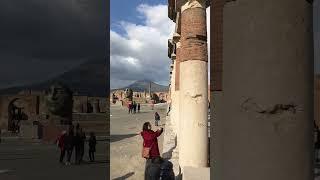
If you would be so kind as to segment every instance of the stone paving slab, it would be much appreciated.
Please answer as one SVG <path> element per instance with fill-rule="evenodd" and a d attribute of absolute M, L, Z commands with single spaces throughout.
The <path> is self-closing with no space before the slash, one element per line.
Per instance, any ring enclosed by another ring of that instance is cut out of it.
<path fill-rule="evenodd" d="M 21 141 L 17 139 L 16 141 L 11 140 L 9 143 L 0 143 L 0 179 L 3 180 L 55 180 L 70 180 L 74 179 L 81 180 L 106 180 L 109 175 L 109 153 L 107 152 L 108 146 L 107 140 L 98 142 L 97 147 L 96 158 L 97 162 L 93 163 L 89 163 L 87 162 L 81 165 L 73 165 L 69 166 L 61 165 L 58 161 L 60 153 L 56 145 L 49 144 L 45 144 L 38 142 L 33 143 Z M 88 150 L 86 145 L 85 158 L 83 159 L 88 160 Z M 74 160 L 74 156 L 72 160 Z"/>

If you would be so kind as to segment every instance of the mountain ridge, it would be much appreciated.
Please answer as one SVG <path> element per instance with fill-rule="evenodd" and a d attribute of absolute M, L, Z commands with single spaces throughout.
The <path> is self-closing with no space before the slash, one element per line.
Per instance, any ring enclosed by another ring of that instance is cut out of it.
<path fill-rule="evenodd" d="M 144 92 L 144 91 L 148 92 L 149 90 L 149 85 L 151 82 L 151 91 L 154 92 L 165 92 L 169 90 L 168 86 L 161 85 L 154 82 L 150 80 L 144 79 L 140 80 L 138 80 L 131 84 L 122 88 L 120 88 L 112 89 L 111 91 L 121 90 L 125 90 L 125 89 L 129 88 L 136 92 Z"/>
<path fill-rule="evenodd" d="M 73 92 L 75 92 L 75 95 L 82 95 L 93 96 L 106 97 L 108 91 L 106 78 L 110 78 L 107 76 L 106 59 L 91 59 L 93 60 L 88 60 L 81 63 L 73 68 L 47 80 L 41 82 L 33 83 L 28 85 L 24 85 L 18 86 L 2 89 L 0 89 L 0 94 L 10 95 L 19 93 L 21 91 L 26 90 L 43 91 L 49 88 L 50 85 L 55 82 L 60 82 L 65 84 L 72 89 Z"/>

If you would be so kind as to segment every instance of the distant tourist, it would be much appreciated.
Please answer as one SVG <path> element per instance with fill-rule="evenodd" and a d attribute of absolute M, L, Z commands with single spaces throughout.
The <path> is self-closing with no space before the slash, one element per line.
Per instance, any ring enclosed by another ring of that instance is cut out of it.
<path fill-rule="evenodd" d="M 137 107 L 136 101 L 135 103 L 134 101 L 133 106 L 134 113 L 136 113 Z"/>
<path fill-rule="evenodd" d="M 96 151 L 96 147 L 97 141 L 96 143 L 96 138 L 93 132 L 90 133 L 89 144 L 89 157 L 91 162 L 94 162 L 95 161 L 95 157 L 94 154 Z"/>
<path fill-rule="evenodd" d="M 160 116 L 157 111 L 156 113 L 155 111 L 155 116 L 154 114 L 155 118 L 155 126 L 156 126 L 160 125 L 158 124 L 160 120 Z"/>
<path fill-rule="evenodd" d="M 129 113 L 133 114 L 132 113 L 133 109 L 133 104 L 131 103 L 129 103 Z"/>
<path fill-rule="evenodd" d="M 58 146 L 60 149 L 60 157 L 59 162 L 62 163 L 63 163 L 64 158 L 66 150 L 65 147 L 65 141 L 66 135 L 66 131 L 63 131 L 59 137 L 58 136 L 57 142 Z"/>
<path fill-rule="evenodd" d="M 168 104 L 168 110 L 166 114 L 166 116 L 168 116 L 171 110 L 171 104 L 172 103 Z"/>
<path fill-rule="evenodd" d="M 66 165 L 70 165 L 71 164 L 70 161 L 71 159 L 74 146 L 74 133 L 73 126 L 71 125 L 66 135 L 65 140 L 65 147 L 67 154 L 67 160 Z"/>
<path fill-rule="evenodd" d="M 315 152 L 316 162 L 319 162 L 320 144 L 320 132 L 319 128 L 314 121 L 314 127 L 316 135 L 315 148 Z"/>
<path fill-rule="evenodd" d="M 162 134 L 163 130 L 163 127 L 159 130 L 155 131 L 153 131 L 150 123 L 148 122 L 144 122 L 142 130 L 141 135 L 143 139 L 143 150 L 142 154 L 143 158 L 146 158 L 145 173 L 145 180 L 149 180 L 158 179 L 160 178 L 160 168 L 161 164 L 163 161 L 160 155 L 158 144 L 158 140 L 157 138 Z"/>
<path fill-rule="evenodd" d="M 74 138 L 75 154 L 75 164 L 80 164 L 80 158 L 81 142 L 80 128 L 78 125 L 76 129 L 76 134 Z"/>
<path fill-rule="evenodd" d="M 80 130 L 80 135 L 81 139 L 80 144 L 80 162 L 84 161 L 83 160 L 84 153 L 85 147 L 85 143 L 86 137 L 85 133 L 81 127 Z"/>
<path fill-rule="evenodd" d="M 139 102 L 137 107 L 138 109 L 138 113 L 140 113 L 140 103 Z"/>

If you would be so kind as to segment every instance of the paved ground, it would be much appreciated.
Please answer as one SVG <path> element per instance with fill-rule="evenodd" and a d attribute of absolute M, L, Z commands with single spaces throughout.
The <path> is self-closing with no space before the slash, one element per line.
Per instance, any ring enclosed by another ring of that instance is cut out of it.
<path fill-rule="evenodd" d="M 112 180 L 130 179 L 137 180 L 142 180 L 144 176 L 145 159 L 141 158 L 142 142 L 142 138 L 139 133 L 142 131 L 142 126 L 144 122 L 148 121 L 152 123 L 152 129 L 155 130 L 159 128 L 154 126 L 154 113 L 157 111 L 160 115 L 161 119 L 160 124 L 164 125 L 165 121 L 166 112 L 167 104 L 161 104 L 155 106 L 154 110 L 151 110 L 150 106 L 142 106 L 141 113 L 132 114 L 128 114 L 127 108 L 116 105 L 112 105 L 111 108 L 110 116 L 111 121 L 110 126 L 110 132 L 111 136 L 110 138 L 111 144 L 110 148 L 111 156 L 111 168 L 110 166 L 111 173 L 110 175 Z M 159 148 L 161 153 L 162 148 L 163 134 L 159 139 Z"/>
<path fill-rule="evenodd" d="M 38 142 L 28 142 L 16 139 L 3 140 L 0 146 L 0 180 L 5 180 L 70 180 L 74 179 L 79 180 L 106 180 L 109 175 L 109 166 L 107 154 L 108 154 L 106 150 L 108 146 L 106 141 L 99 141 L 97 145 L 96 159 L 97 163 L 85 163 L 81 165 L 77 165 L 65 166 L 58 163 L 59 151 L 55 145 L 42 144 Z M 88 159 L 87 151 L 86 149 L 85 160 Z"/>

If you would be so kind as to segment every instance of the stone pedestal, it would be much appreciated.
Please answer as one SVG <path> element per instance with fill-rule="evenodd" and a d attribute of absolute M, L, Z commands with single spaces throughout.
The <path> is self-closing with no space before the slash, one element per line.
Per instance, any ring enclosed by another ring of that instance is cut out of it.
<path fill-rule="evenodd" d="M 205 1 L 199 0 L 194 1 L 189 1 L 181 7 L 181 48 L 180 71 L 180 125 L 180 137 L 179 162 L 182 169 L 186 166 L 195 167 L 206 167 L 208 164 L 208 133 L 207 129 L 208 113 L 208 76 L 207 51 L 206 16 Z"/>
<path fill-rule="evenodd" d="M 309 180 L 313 179 L 313 150 L 312 146 L 313 104 L 312 82 L 313 74 L 312 5 L 304 0 L 266 0 L 260 1 L 250 0 L 232 2 L 225 4 L 223 26 L 224 31 L 223 38 L 223 83 L 222 92 L 215 92 L 211 100 L 213 104 L 213 129 L 212 134 L 215 142 L 210 145 L 213 150 L 214 166 L 212 173 L 213 179 L 234 180 Z"/>

